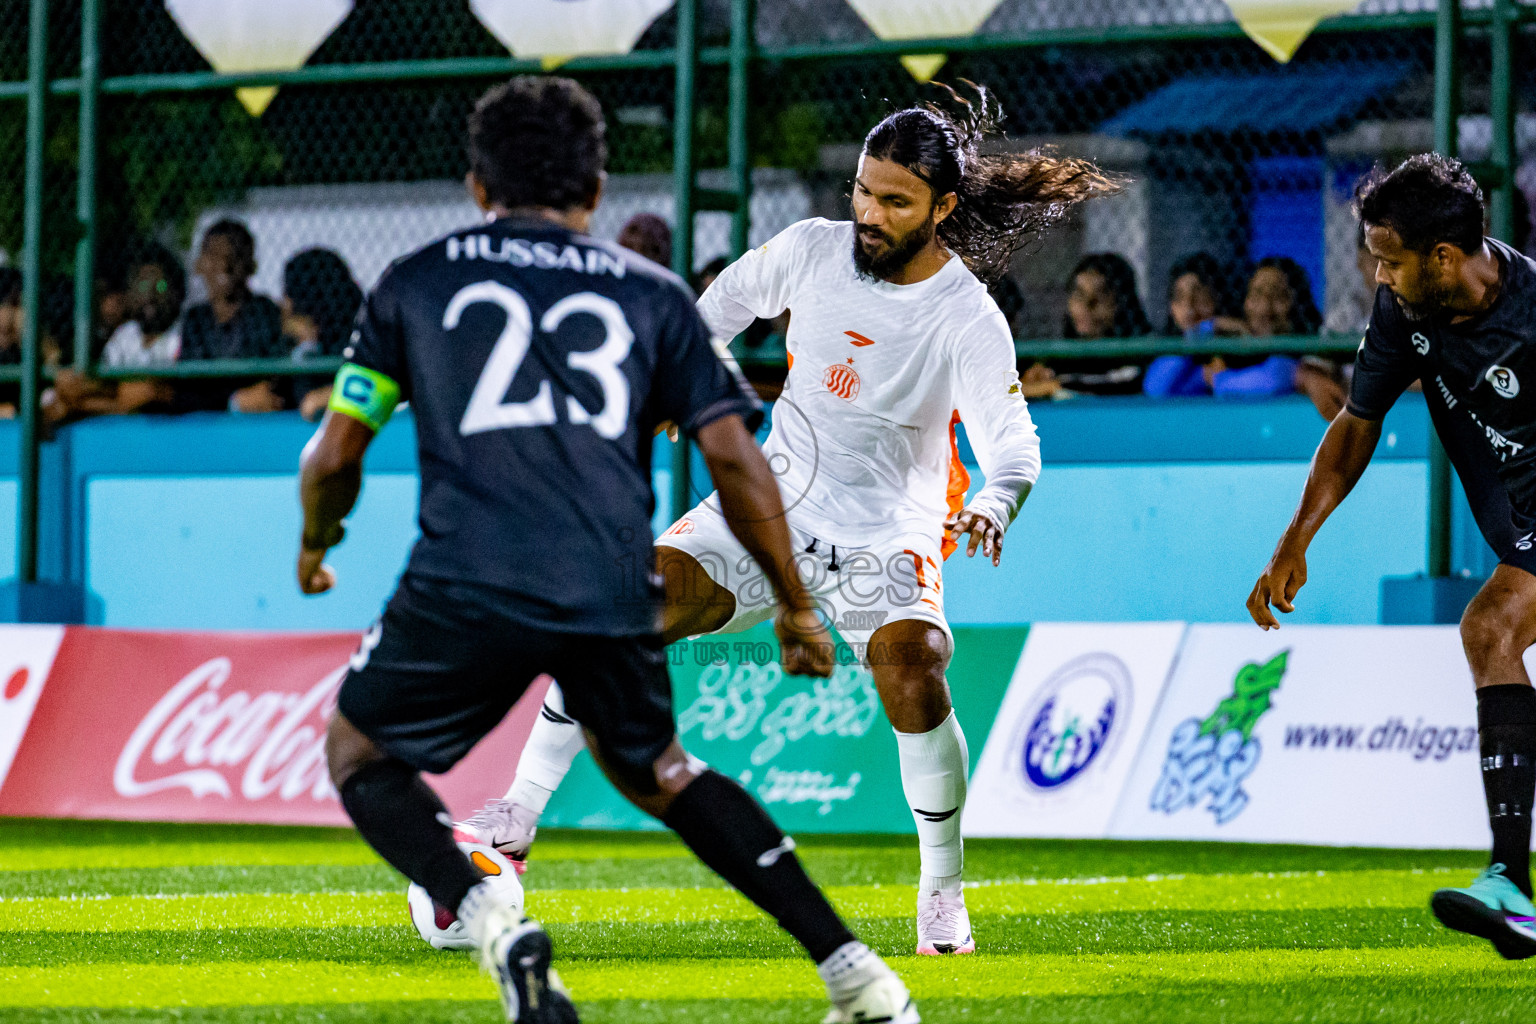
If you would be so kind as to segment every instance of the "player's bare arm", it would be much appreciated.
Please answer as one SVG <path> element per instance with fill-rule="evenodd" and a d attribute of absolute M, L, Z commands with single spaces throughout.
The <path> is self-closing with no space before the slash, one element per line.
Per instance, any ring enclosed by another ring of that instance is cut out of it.
<path fill-rule="evenodd" d="M 697 440 L 719 493 L 722 511 L 734 535 L 761 566 L 779 599 L 780 607 L 775 629 L 781 642 L 783 666 L 789 673 L 827 677 L 833 668 L 833 644 L 815 600 L 807 592 L 794 568 L 792 547 L 777 484 L 764 456 L 739 416 L 725 416 L 700 429 Z"/>
<path fill-rule="evenodd" d="M 1314 457 L 1302 498 L 1290 524 L 1283 534 L 1270 561 L 1254 586 L 1247 603 L 1248 610 L 1254 621 L 1265 630 L 1280 626 L 1270 605 L 1287 614 L 1294 610 L 1294 598 L 1307 580 L 1306 551 L 1317 531 L 1353 488 L 1369 464 L 1381 434 L 1381 422 L 1358 417 L 1345 410 L 1335 417 L 1325 434 Z"/>
<path fill-rule="evenodd" d="M 353 508 L 361 489 L 363 455 L 376 434 L 371 428 L 350 416 L 328 413 L 320 430 L 302 454 L 300 488 L 304 519 L 298 563 L 298 579 L 301 590 L 310 595 L 324 593 L 335 585 L 335 571 L 323 561 L 328 550 L 341 542 L 345 532 L 343 520 Z"/>

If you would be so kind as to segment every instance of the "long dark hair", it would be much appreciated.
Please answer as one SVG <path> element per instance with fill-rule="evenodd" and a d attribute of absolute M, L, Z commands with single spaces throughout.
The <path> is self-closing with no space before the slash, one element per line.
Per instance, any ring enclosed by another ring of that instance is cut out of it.
<path fill-rule="evenodd" d="M 1120 191 L 1122 183 L 1086 160 L 1056 156 L 1040 148 L 1022 153 L 981 153 L 983 141 L 1001 133 L 1002 107 L 984 86 L 963 82 L 976 95 L 970 100 L 944 84 L 950 104 L 929 103 L 891 113 L 868 133 L 864 145 L 865 155 L 898 163 L 929 184 L 935 198 L 954 192 L 958 200 L 954 211 L 936 227 L 940 242 L 961 257 L 977 277 L 989 284 L 1004 275 L 1013 256 L 1062 217 L 1074 203 Z"/>
<path fill-rule="evenodd" d="M 1171 303 L 1175 287 L 1179 279 L 1189 274 L 1194 274 L 1213 295 L 1217 317 L 1235 317 L 1241 314 L 1241 302 L 1238 297 L 1232 269 L 1223 264 L 1208 252 L 1201 251 L 1186 255 L 1174 262 L 1170 269 L 1168 277 L 1168 293 L 1165 311 Z M 1164 335 L 1177 336 L 1183 332 L 1173 322 L 1171 312 L 1167 318 Z"/>
<path fill-rule="evenodd" d="M 1109 289 L 1115 300 L 1115 317 L 1108 336 L 1121 338 L 1150 334 L 1151 328 L 1138 294 L 1134 272 L 1129 263 L 1116 253 L 1105 252 L 1086 255 L 1074 268 L 1067 279 L 1069 290 L 1081 273 L 1094 272 L 1103 276 Z M 1071 338 L 1079 337 L 1071 316 L 1064 317 L 1063 337 Z"/>
<path fill-rule="evenodd" d="M 1294 333 L 1300 335 L 1316 334 L 1321 330 L 1322 318 L 1313 298 L 1310 280 L 1305 270 L 1293 258 L 1281 256 L 1270 256 L 1260 260 L 1255 268 L 1255 274 L 1259 269 L 1272 268 L 1279 269 L 1285 278 L 1292 296 L 1291 327 Z"/>
<path fill-rule="evenodd" d="M 325 354 L 339 354 L 345 348 L 357 313 L 363 299 L 363 293 L 352 277 L 349 267 L 339 254 L 330 249 L 312 248 L 292 256 L 284 266 L 284 293 L 295 313 L 311 318 L 318 328 L 320 351 Z"/>

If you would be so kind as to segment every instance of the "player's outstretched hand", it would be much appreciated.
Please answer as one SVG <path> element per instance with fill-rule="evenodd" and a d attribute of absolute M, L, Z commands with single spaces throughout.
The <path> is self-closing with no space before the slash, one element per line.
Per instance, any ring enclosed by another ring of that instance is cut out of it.
<path fill-rule="evenodd" d="M 334 587 L 336 580 L 334 568 L 322 562 L 328 549 L 320 548 L 316 549 L 301 547 L 297 571 L 300 590 L 307 595 L 315 595 L 325 593 Z"/>
<path fill-rule="evenodd" d="M 1247 607 L 1254 622 L 1264 629 L 1279 628 L 1280 624 L 1270 607 L 1271 603 L 1281 612 L 1289 613 L 1294 610 L 1293 600 L 1307 579 L 1306 553 L 1283 545 L 1278 548 L 1256 583 L 1247 602 Z"/>
<path fill-rule="evenodd" d="M 945 518 L 944 528 L 950 539 L 957 543 L 968 533 L 970 538 L 966 550 L 967 557 L 974 557 L 979 546 L 985 556 L 991 559 L 994 566 L 999 566 L 1003 541 L 1003 532 L 988 515 L 968 509 L 963 509 Z"/>
<path fill-rule="evenodd" d="M 823 614 L 816 606 L 797 608 L 781 605 L 776 619 L 775 630 L 781 646 L 781 665 L 788 674 L 829 677 L 835 664 L 832 640 Z"/>

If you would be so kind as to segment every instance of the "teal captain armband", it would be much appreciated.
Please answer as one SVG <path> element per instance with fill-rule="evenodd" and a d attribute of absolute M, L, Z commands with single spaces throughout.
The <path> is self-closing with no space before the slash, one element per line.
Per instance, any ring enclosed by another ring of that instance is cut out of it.
<path fill-rule="evenodd" d="M 347 362 L 339 370 L 334 381 L 328 409 L 355 419 L 377 432 L 387 423 L 400 399 L 400 386 L 394 381 L 378 371 Z"/>

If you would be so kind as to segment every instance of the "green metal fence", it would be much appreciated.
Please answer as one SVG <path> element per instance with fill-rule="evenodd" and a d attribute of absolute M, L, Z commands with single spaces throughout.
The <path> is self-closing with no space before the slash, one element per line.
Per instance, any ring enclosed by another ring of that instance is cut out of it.
<path fill-rule="evenodd" d="M 1431 146 L 1469 158 L 1492 193 L 1492 233 L 1511 240 L 1527 215 L 1516 187 L 1518 95 L 1536 93 L 1526 4 L 1500 0 L 1462 7 L 1378 0 L 1371 13 L 1327 20 L 1283 69 L 1208 3 L 1004 2 L 975 36 L 881 42 L 838 0 L 679 0 L 626 56 L 575 58 L 559 66 L 592 88 L 610 113 L 613 185 L 595 229 L 610 236 L 630 212 L 659 212 L 674 222 L 673 269 L 688 275 L 716 256 L 736 254 L 804 215 L 842 216 L 859 140 L 876 119 L 897 105 L 934 95 L 899 62 L 907 54 L 947 54 L 939 79 L 984 81 L 1002 98 L 1012 139 L 1086 154 L 1138 181 L 1126 194 L 1082 213 L 1015 263 L 1008 291 L 1021 364 L 1062 358 L 1346 351 L 1357 343 L 1365 289 L 1356 270 L 1347 188 L 1373 162 Z M 19 382 L 21 441 L 18 576 L 36 580 L 39 400 L 58 364 L 105 379 L 289 376 L 333 370 L 336 359 L 187 362 L 148 371 L 94 368 L 106 324 L 102 291 L 120 287 L 122 253 L 133 240 L 153 237 L 184 255 L 216 215 L 244 218 L 258 237 L 258 291 L 278 292 L 282 260 L 307 244 L 338 248 L 366 287 L 390 260 L 461 222 L 470 210 L 461 193 L 463 120 L 476 96 L 499 77 L 544 70 L 542 61 L 513 59 L 458 1 L 363 2 L 301 70 L 226 75 L 210 71 L 156 0 L 14 0 L 0 10 L 0 167 L 19 185 L 0 199 L 0 243 L 23 267 L 20 365 L 0 367 L 0 385 Z M 1085 252 L 1114 251 L 1129 261 L 1153 332 L 1162 329 L 1173 259 L 1201 249 L 1236 267 L 1294 242 L 1272 233 L 1296 198 L 1321 193 L 1320 248 L 1308 258 L 1320 317 L 1342 334 L 1175 340 L 1155 335 L 1076 339 L 1062 297 L 1072 267 Z M 1430 567 L 1448 572 L 1449 467 L 1435 460 Z M 1283 111 L 1220 110 L 1215 98 L 1243 94 L 1291 98 Z M 233 89 L 276 85 L 279 95 L 259 118 L 245 112 Z M 744 362 L 779 363 L 772 345 L 745 344 Z"/>

